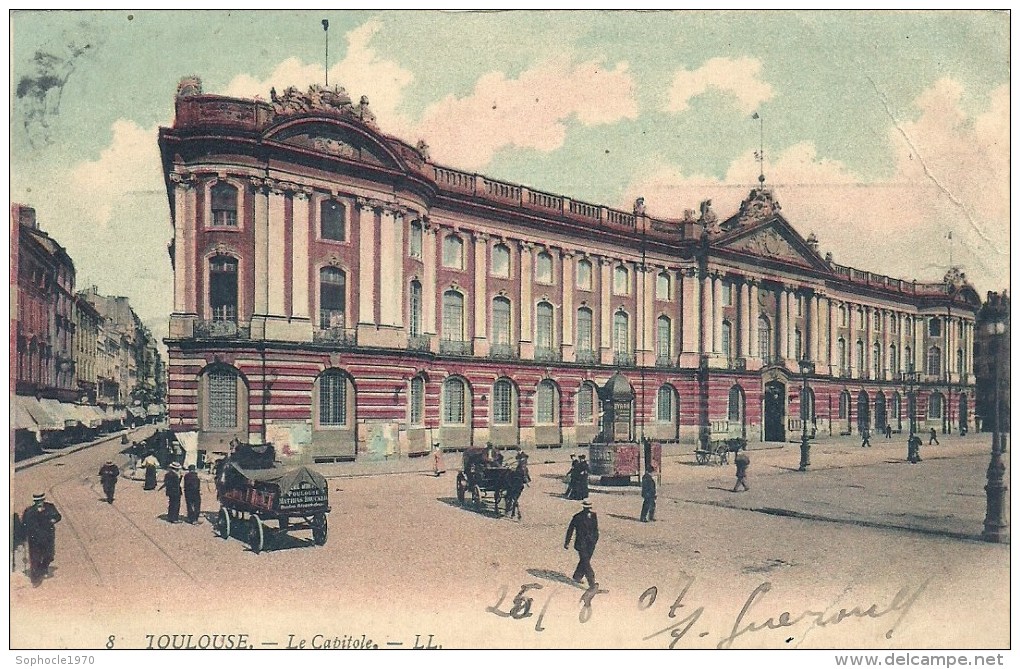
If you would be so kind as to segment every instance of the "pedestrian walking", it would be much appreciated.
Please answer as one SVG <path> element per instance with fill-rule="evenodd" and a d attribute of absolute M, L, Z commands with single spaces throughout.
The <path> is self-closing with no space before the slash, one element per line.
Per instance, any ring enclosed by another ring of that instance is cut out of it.
<path fill-rule="evenodd" d="M 649 465 L 642 479 L 642 495 L 643 501 L 640 518 L 641 522 L 655 521 L 656 495 L 656 484 L 654 474 L 655 470 L 654 466 Z"/>
<path fill-rule="evenodd" d="M 750 459 L 746 452 L 746 445 L 735 455 L 734 461 L 736 468 L 736 482 L 732 491 L 737 492 L 739 487 L 742 487 L 744 491 L 748 491 L 749 487 L 746 480 L 747 476 L 747 471 L 750 464 Z"/>
<path fill-rule="evenodd" d="M 570 468 L 565 478 L 567 486 L 565 497 L 568 499 L 576 499 L 574 492 L 578 470 L 578 460 L 575 454 L 570 454 L 571 462 Z"/>
<path fill-rule="evenodd" d="M 870 429 L 865 426 L 861 428 L 862 443 L 860 447 L 871 447 L 870 440 Z"/>
<path fill-rule="evenodd" d="M 114 500 L 115 489 L 120 472 L 118 466 L 109 460 L 99 469 L 99 474 L 107 503 L 111 504 Z"/>
<path fill-rule="evenodd" d="M 920 449 L 922 445 L 922 441 L 920 437 L 915 434 L 910 436 L 908 440 L 908 462 L 913 463 L 921 462 L 920 453 Z"/>
<path fill-rule="evenodd" d="M 887 439 L 891 439 L 892 435 L 892 429 L 890 424 L 886 424 L 885 429 L 885 436 Z"/>
<path fill-rule="evenodd" d="M 437 477 L 445 473 L 445 467 L 442 449 L 439 443 L 435 443 L 433 446 L 433 454 L 432 452 L 433 461 L 434 475 Z"/>
<path fill-rule="evenodd" d="M 186 507 L 186 513 L 188 522 L 192 524 L 196 523 L 200 517 L 201 509 L 201 482 L 195 465 L 190 465 L 183 478 L 183 489 Z"/>
<path fill-rule="evenodd" d="M 30 572 L 30 579 L 34 586 L 38 586 L 48 574 L 49 567 L 55 556 L 55 524 L 61 520 L 61 515 L 53 504 L 46 501 L 44 493 L 33 494 L 33 505 L 29 507 L 22 513 L 21 524 L 22 530 L 28 545 Z"/>
<path fill-rule="evenodd" d="M 142 465 L 145 470 L 144 490 L 155 490 L 157 483 L 157 470 L 159 466 L 159 461 L 151 451 L 142 459 Z"/>
<path fill-rule="evenodd" d="M 935 428 L 930 428 L 929 439 L 929 446 L 934 442 L 935 445 L 940 445 L 937 437 L 937 433 Z"/>
<path fill-rule="evenodd" d="M 181 487 L 181 479 L 179 473 L 180 467 L 179 463 L 174 462 L 170 466 L 169 471 L 165 474 L 163 483 L 160 489 L 165 489 L 165 493 L 168 499 L 167 521 L 171 523 L 175 523 L 179 522 L 179 517 L 181 498 L 182 494 Z"/>
<path fill-rule="evenodd" d="M 579 560 L 572 577 L 574 581 L 580 583 L 582 576 L 586 578 L 590 589 L 594 589 L 598 587 L 591 561 L 599 536 L 597 515 L 593 510 L 591 501 L 585 498 L 582 502 L 582 510 L 573 516 L 568 527 L 564 543 L 564 549 L 568 549 L 572 536 L 574 536 L 574 547 L 578 554 Z"/>
<path fill-rule="evenodd" d="M 575 498 L 583 500 L 588 498 L 589 492 L 589 465 L 584 454 L 580 454 L 578 461 L 578 472 L 574 490 Z"/>

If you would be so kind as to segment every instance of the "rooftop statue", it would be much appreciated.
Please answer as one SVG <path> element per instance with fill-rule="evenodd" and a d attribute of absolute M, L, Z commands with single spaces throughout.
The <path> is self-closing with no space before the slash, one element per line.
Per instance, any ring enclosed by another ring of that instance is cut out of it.
<path fill-rule="evenodd" d="M 781 208 L 780 204 L 775 199 L 771 189 L 761 187 L 752 189 L 748 197 L 741 203 L 738 215 L 738 224 L 743 225 L 759 222 L 768 218 L 779 212 Z"/>

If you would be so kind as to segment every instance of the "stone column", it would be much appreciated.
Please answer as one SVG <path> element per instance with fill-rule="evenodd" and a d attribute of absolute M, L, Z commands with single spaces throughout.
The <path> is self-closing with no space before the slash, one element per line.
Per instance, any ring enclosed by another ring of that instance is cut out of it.
<path fill-rule="evenodd" d="M 519 303 L 520 307 L 521 357 L 529 359 L 534 358 L 533 329 L 533 252 L 533 243 L 523 242 L 519 245 L 520 251 L 520 260 L 519 264 L 520 278 L 520 298 Z"/>
<path fill-rule="evenodd" d="M 752 356 L 750 345 L 750 334 L 751 330 L 754 326 L 751 319 L 752 309 L 750 302 L 750 285 L 746 279 L 739 284 L 738 303 L 739 331 L 738 342 L 738 355 L 746 359 Z"/>
<path fill-rule="evenodd" d="M 269 195 L 269 219 L 267 244 L 268 260 L 267 264 L 268 272 L 268 314 L 277 317 L 285 317 L 285 288 L 284 265 L 283 261 L 285 248 L 285 215 L 287 195 L 280 187 L 272 189 Z"/>
<path fill-rule="evenodd" d="M 293 194 L 293 204 L 291 274 L 292 295 L 291 314 L 294 318 L 307 319 L 311 310 L 309 296 L 309 210 L 310 193 L 306 190 L 299 190 Z"/>
<path fill-rule="evenodd" d="M 828 335 L 827 359 L 830 373 L 833 377 L 837 377 L 839 373 L 839 365 L 837 345 L 838 341 L 838 306 L 836 302 L 830 298 L 828 301 Z"/>
<path fill-rule="evenodd" d="M 700 287 L 696 270 L 692 268 L 681 273 L 680 281 L 681 305 L 681 348 L 683 353 L 700 353 L 700 334 L 698 326 L 700 310 Z"/>
<path fill-rule="evenodd" d="M 641 298 L 642 302 L 639 315 L 637 335 L 635 339 L 635 346 L 638 364 L 645 366 L 654 366 L 655 360 L 657 329 L 657 317 L 655 310 L 654 292 L 655 288 L 654 283 L 658 272 L 646 265 L 636 267 L 637 276 L 643 287 Z"/>
<path fill-rule="evenodd" d="M 379 286 L 380 290 L 380 324 L 398 327 L 403 325 L 403 304 L 406 291 L 403 278 L 403 212 L 385 208 L 381 212 L 379 235 L 380 258 L 374 270 L 380 274 Z"/>
<path fill-rule="evenodd" d="M 787 294 L 787 290 L 784 286 L 780 286 L 776 293 L 776 302 L 777 324 L 775 337 L 777 345 L 770 346 L 770 352 L 781 360 L 788 359 L 788 340 L 789 320 Z"/>
<path fill-rule="evenodd" d="M 268 288 L 269 266 L 268 241 L 269 233 L 269 187 L 262 181 L 256 185 L 254 197 L 254 285 L 255 290 L 253 315 L 264 316 L 268 313 Z"/>
<path fill-rule="evenodd" d="M 474 249 L 474 354 L 480 356 L 488 355 L 487 328 L 487 318 L 489 311 L 489 305 L 487 285 L 487 261 L 489 246 L 489 236 L 485 234 L 473 234 Z"/>
<path fill-rule="evenodd" d="M 423 299 L 422 312 L 423 319 L 422 328 L 424 334 L 434 335 L 438 332 L 437 315 L 437 302 L 438 298 L 437 291 L 437 268 L 439 260 L 437 256 L 437 228 L 423 219 L 423 267 L 422 290 Z"/>
<path fill-rule="evenodd" d="M 713 345 L 712 349 L 715 354 L 721 355 L 723 351 L 722 342 L 723 309 L 722 306 L 722 276 L 717 273 L 712 276 L 712 300 L 713 306 L 712 310 L 713 336 Z M 731 348 L 736 342 L 731 341 Z M 731 340 L 733 333 L 731 327 Z"/>
<path fill-rule="evenodd" d="M 892 313 L 887 310 L 882 310 L 879 315 L 882 320 L 882 354 L 883 358 L 882 363 L 883 374 L 882 379 L 887 380 L 894 378 L 894 371 L 889 363 L 890 347 L 892 343 L 892 334 L 890 331 L 892 323 Z"/>
<path fill-rule="evenodd" d="M 375 251 L 375 207 L 366 201 L 362 200 L 358 202 L 359 214 L 360 264 L 358 282 L 359 310 L 359 324 L 375 325 L 375 281 L 377 261 Z"/>
<path fill-rule="evenodd" d="M 714 352 L 714 305 L 712 285 L 712 279 L 708 273 L 699 271 L 701 298 L 701 313 L 700 317 L 701 337 L 701 351 L 706 354 Z"/>
<path fill-rule="evenodd" d="M 574 294 L 576 289 L 574 253 L 570 251 L 563 251 L 561 255 L 561 320 L 562 324 L 561 347 L 561 354 L 564 361 L 571 362 L 575 360 L 574 347 L 575 343 L 574 324 L 575 309 L 574 304 Z"/>
<path fill-rule="evenodd" d="M 175 210 L 174 227 L 174 313 L 195 315 L 197 302 L 196 296 L 197 284 L 193 279 L 189 281 L 189 274 L 193 276 L 196 271 L 205 271 L 196 261 L 193 242 L 198 224 L 196 217 L 196 197 L 194 176 L 172 173 L 170 178 L 174 185 Z"/>
<path fill-rule="evenodd" d="M 749 287 L 748 313 L 749 341 L 749 348 L 748 357 L 757 361 L 757 366 L 760 366 L 761 362 L 759 353 L 760 347 L 758 327 L 759 311 L 759 283 L 755 278 L 748 281 Z"/>
<path fill-rule="evenodd" d="M 612 323 L 611 288 L 612 276 L 612 261 L 605 257 L 599 257 L 600 273 L 600 318 L 600 343 L 601 358 L 603 364 L 612 364 L 613 358 L 611 333 Z"/>
<path fill-rule="evenodd" d="M 805 316 L 806 334 L 804 338 L 804 358 L 817 364 L 818 336 L 818 297 L 814 292 L 804 297 L 806 313 Z"/>

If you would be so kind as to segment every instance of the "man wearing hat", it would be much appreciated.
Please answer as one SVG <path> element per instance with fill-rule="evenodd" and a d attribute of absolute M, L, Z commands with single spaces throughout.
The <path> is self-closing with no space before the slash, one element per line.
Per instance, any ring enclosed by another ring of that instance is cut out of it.
<path fill-rule="evenodd" d="M 183 477 L 183 488 L 188 522 L 193 524 L 197 522 L 199 518 L 201 510 L 201 484 L 195 465 L 189 465 L 188 470 Z"/>
<path fill-rule="evenodd" d="M 642 479 L 642 493 L 643 503 L 640 518 L 641 522 L 655 521 L 656 491 L 656 484 L 654 474 L 655 470 L 654 466 L 649 465 Z"/>
<path fill-rule="evenodd" d="M 577 479 L 574 492 L 577 499 L 583 500 L 588 498 L 589 492 L 589 478 L 590 468 L 585 455 L 581 454 L 579 459 Z"/>
<path fill-rule="evenodd" d="M 114 500 L 114 494 L 117 481 L 120 474 L 119 468 L 110 459 L 99 469 L 99 474 L 107 502 L 111 504 Z"/>
<path fill-rule="evenodd" d="M 165 488 L 165 493 L 168 499 L 168 505 L 167 518 L 168 522 L 173 523 L 179 522 L 180 505 L 182 496 L 180 471 L 181 467 L 179 463 L 173 462 L 164 477 L 164 481 L 161 488 Z"/>
<path fill-rule="evenodd" d="M 30 577 L 33 585 L 38 586 L 46 574 L 55 554 L 55 524 L 61 520 L 61 515 L 54 505 L 46 501 L 44 493 L 33 494 L 33 505 L 27 508 L 22 515 L 22 530 L 27 541 L 30 565 Z"/>
<path fill-rule="evenodd" d="M 599 537 L 597 516 L 592 509 L 592 502 L 585 498 L 582 503 L 582 509 L 572 517 L 566 535 L 564 543 L 564 549 L 568 548 L 572 536 L 574 536 L 574 547 L 580 558 L 572 577 L 574 581 L 580 582 L 582 575 L 586 578 L 590 589 L 598 588 L 594 572 L 590 562 Z"/>

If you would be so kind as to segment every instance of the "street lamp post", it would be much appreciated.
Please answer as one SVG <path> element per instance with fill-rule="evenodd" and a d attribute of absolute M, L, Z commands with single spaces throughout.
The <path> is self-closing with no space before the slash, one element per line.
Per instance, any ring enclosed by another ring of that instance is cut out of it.
<path fill-rule="evenodd" d="M 1001 310 L 991 311 L 991 317 L 985 328 L 994 347 L 993 364 L 994 368 L 993 411 L 994 424 L 993 428 L 991 457 L 987 471 L 986 496 L 986 514 L 982 536 L 985 541 L 1000 543 L 1008 540 L 1009 526 L 1003 515 L 1004 511 L 1006 487 L 1003 480 L 1005 468 L 1002 458 L 1000 418 L 1000 368 L 1001 342 L 1006 329 L 1005 319 L 1008 315 Z"/>
<path fill-rule="evenodd" d="M 803 377 L 803 382 L 800 400 L 802 424 L 802 430 L 800 448 L 800 458 L 799 471 L 806 471 L 810 464 L 810 447 L 807 430 L 807 411 L 806 404 L 808 392 L 808 376 L 814 372 L 814 364 L 806 359 L 802 359 L 799 363 L 800 370 Z"/>
<path fill-rule="evenodd" d="M 909 362 L 908 367 L 908 371 L 904 372 L 902 376 L 904 383 L 905 390 L 907 395 L 909 432 L 909 438 L 913 437 L 916 430 L 915 426 L 916 404 L 916 393 L 919 373 L 914 371 L 913 364 Z"/>

